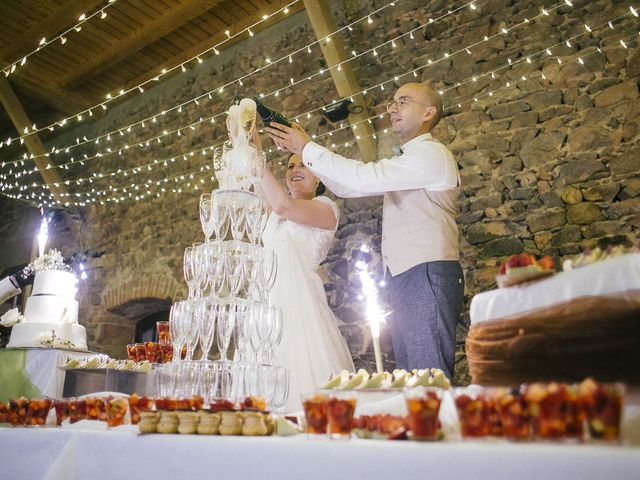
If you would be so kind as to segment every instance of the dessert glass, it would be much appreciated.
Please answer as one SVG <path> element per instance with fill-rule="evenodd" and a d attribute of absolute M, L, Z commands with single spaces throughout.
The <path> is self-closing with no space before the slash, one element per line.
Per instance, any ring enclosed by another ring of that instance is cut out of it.
<path fill-rule="evenodd" d="M 135 344 L 136 356 L 136 361 L 140 362 L 141 361 L 147 360 L 146 352 L 146 348 L 144 343 L 137 343 Z"/>
<path fill-rule="evenodd" d="M 328 418 L 327 415 L 327 402 L 328 398 L 324 395 L 316 393 L 302 395 L 302 400 L 306 423 L 306 429 L 308 437 L 312 438 L 318 435 L 326 435 L 327 431 Z"/>
<path fill-rule="evenodd" d="M 51 407 L 52 400 L 47 398 L 40 399 L 30 399 L 28 403 L 28 408 L 27 412 L 26 425 L 35 426 L 45 426 L 47 417 Z"/>
<path fill-rule="evenodd" d="M 107 424 L 109 428 L 116 427 L 124 424 L 128 406 L 128 402 L 126 398 L 122 397 L 109 397 L 106 402 L 106 410 Z"/>
<path fill-rule="evenodd" d="M 620 437 L 620 423 L 622 415 L 622 409 L 624 393 L 624 385 L 617 383 L 597 383 L 591 379 L 587 379 L 580 384 L 579 389 L 581 401 L 584 407 L 591 440 L 619 441 Z"/>
<path fill-rule="evenodd" d="M 159 343 L 155 342 L 147 342 L 143 345 L 145 345 L 145 350 L 146 358 L 149 362 L 154 363 L 162 363 L 162 353 L 161 348 Z"/>
<path fill-rule="evenodd" d="M 461 434 L 463 438 L 477 438 L 486 437 L 489 433 L 489 426 L 488 409 L 485 400 L 485 392 L 483 388 L 469 387 L 462 387 L 453 389 L 453 394 L 461 430 Z"/>
<path fill-rule="evenodd" d="M 0 402 L 0 423 L 7 423 L 9 419 L 9 404 L 5 402 Z"/>
<path fill-rule="evenodd" d="M 86 399 L 86 420 L 94 420 L 105 421 L 107 418 L 105 400 L 101 398 L 95 397 L 91 397 Z"/>
<path fill-rule="evenodd" d="M 143 396 L 139 396 L 134 393 L 129 398 L 129 404 L 131 416 L 131 424 L 135 425 L 138 424 L 142 412 L 146 412 L 151 410 L 154 404 L 152 397 Z"/>
<path fill-rule="evenodd" d="M 87 406 L 86 399 L 75 399 L 69 399 L 68 404 L 68 408 L 70 423 L 73 424 L 77 422 L 86 418 Z"/>
<path fill-rule="evenodd" d="M 171 343 L 171 340 L 169 326 L 169 321 L 158 321 L 156 323 L 157 337 L 158 343 Z"/>
<path fill-rule="evenodd" d="M 566 413 L 568 409 L 568 394 L 566 385 L 553 382 L 549 383 L 533 383 L 525 387 L 524 397 L 527 403 L 533 435 L 538 439 L 551 440 L 557 440 L 566 436 Z"/>
<path fill-rule="evenodd" d="M 54 400 L 53 405 L 55 410 L 56 418 L 56 426 L 61 426 L 65 419 L 69 418 L 69 399 L 60 399 L 58 400 Z"/>
<path fill-rule="evenodd" d="M 353 426 L 353 422 L 357 399 L 354 393 L 348 392 L 333 392 L 326 402 L 327 424 L 327 431 L 331 439 L 350 439 Z"/>
<path fill-rule="evenodd" d="M 500 417 L 504 437 L 511 440 L 526 440 L 530 438 L 530 426 L 528 410 L 524 396 L 520 391 L 503 388 L 496 388 L 492 392 L 496 408 Z"/>
<path fill-rule="evenodd" d="M 135 344 L 127 344 L 127 358 L 128 360 L 137 361 L 137 355 L 136 348 Z"/>
<path fill-rule="evenodd" d="M 173 347 L 171 343 L 160 343 L 160 345 L 162 356 L 162 363 L 168 363 L 172 361 L 173 357 Z"/>
<path fill-rule="evenodd" d="M 29 401 L 23 397 L 18 399 L 11 399 L 9 402 L 9 423 L 13 426 L 23 426 L 26 424 L 28 407 L 29 407 Z"/>
<path fill-rule="evenodd" d="M 440 423 L 438 418 L 442 397 L 443 389 L 432 387 L 414 387 L 403 389 L 407 410 L 407 421 L 408 427 L 412 434 L 411 438 L 414 440 L 437 440 L 440 427 Z"/>

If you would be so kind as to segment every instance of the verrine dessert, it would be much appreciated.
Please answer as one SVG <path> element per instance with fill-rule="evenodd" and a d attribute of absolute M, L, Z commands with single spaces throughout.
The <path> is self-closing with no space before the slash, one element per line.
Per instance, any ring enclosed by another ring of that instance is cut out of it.
<path fill-rule="evenodd" d="M 443 390 L 439 388 L 429 387 L 404 388 L 404 394 L 407 410 L 407 422 L 412 440 L 437 440 L 440 428 L 439 413 Z"/>
<path fill-rule="evenodd" d="M 600 440 L 615 441 L 620 439 L 620 423 L 622 414 L 622 410 L 624 391 L 624 385 L 616 383 L 598 383 L 591 379 L 586 379 L 580 384 L 579 389 L 580 398 L 585 410 L 590 435 L 592 439 Z"/>
<path fill-rule="evenodd" d="M 489 433 L 489 418 L 487 405 L 485 399 L 485 394 L 484 390 L 480 388 L 467 387 L 465 388 L 456 388 L 453 392 L 461 430 L 461 434 L 463 438 L 473 438 L 486 437 Z"/>
<path fill-rule="evenodd" d="M 327 432 L 327 425 L 328 421 L 327 414 L 327 397 L 320 394 L 312 394 L 303 396 L 302 402 L 305 415 L 307 433 L 312 436 L 315 435 L 325 435 Z"/>
<path fill-rule="evenodd" d="M 356 405 L 356 398 L 353 394 L 349 393 L 338 394 L 334 393 L 328 399 L 326 403 L 327 425 L 327 430 L 330 438 L 350 438 L 353 426 L 353 422 Z"/>

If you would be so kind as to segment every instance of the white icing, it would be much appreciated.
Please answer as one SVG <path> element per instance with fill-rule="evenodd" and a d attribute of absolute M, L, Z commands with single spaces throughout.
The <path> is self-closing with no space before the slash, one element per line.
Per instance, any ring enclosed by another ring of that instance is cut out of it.
<path fill-rule="evenodd" d="M 45 270 L 36 272 L 32 292 L 32 296 L 43 295 L 55 295 L 71 299 L 75 298 L 77 279 L 73 273 L 60 270 Z"/>
<path fill-rule="evenodd" d="M 40 295 L 28 297 L 24 314 L 26 322 L 35 323 L 77 323 L 78 315 L 78 303 L 76 300 L 52 295 Z"/>
<path fill-rule="evenodd" d="M 65 341 L 69 341 L 73 343 L 73 348 L 83 350 L 87 350 L 86 337 L 86 330 L 84 326 L 77 324 L 63 324 L 52 322 L 43 323 L 29 322 L 24 322 L 13 326 L 10 340 L 7 347 L 44 347 L 37 339 L 40 334 L 45 333 L 49 333 L 54 329 L 56 336 Z"/>

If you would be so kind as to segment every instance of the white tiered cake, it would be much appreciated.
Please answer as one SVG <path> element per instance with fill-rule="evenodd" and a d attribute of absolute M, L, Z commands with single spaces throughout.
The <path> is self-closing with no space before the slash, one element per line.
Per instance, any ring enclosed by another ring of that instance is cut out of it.
<path fill-rule="evenodd" d="M 33 347 L 50 346 L 66 348 L 87 349 L 85 327 L 77 324 L 78 312 L 78 303 L 75 297 L 77 280 L 73 273 L 61 270 L 42 270 L 35 273 L 32 295 L 28 298 L 24 314 L 26 320 L 14 326 L 7 347 Z M 43 336 L 51 337 L 52 331 L 55 336 L 51 343 L 43 342 Z"/>

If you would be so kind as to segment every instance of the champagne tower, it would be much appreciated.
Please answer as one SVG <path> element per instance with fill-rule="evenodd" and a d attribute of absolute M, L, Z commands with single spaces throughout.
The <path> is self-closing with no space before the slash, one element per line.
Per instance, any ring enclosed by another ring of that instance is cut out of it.
<path fill-rule="evenodd" d="M 184 256 L 184 274 L 189 290 L 188 299 L 173 303 L 170 318 L 170 328 L 174 350 L 173 361 L 161 367 L 157 377 L 156 387 L 158 396 L 183 396 L 200 395 L 206 404 L 220 401 L 242 402 L 247 396 L 261 399 L 271 411 L 283 411 L 288 396 L 288 370 L 272 365 L 282 334 L 282 313 L 278 307 L 269 303 L 269 292 L 275 280 L 277 265 L 275 253 L 261 245 L 261 237 L 270 212 L 268 206 L 257 193 L 265 166 L 265 155 L 250 142 L 256 130 L 256 101 L 243 99 L 230 108 L 227 124 L 230 140 L 214 150 L 214 169 L 220 188 L 201 196 L 199 206 L 205 240 L 186 248 Z M 209 360 L 209 353 L 215 341 L 220 355 L 219 360 Z M 187 353 L 184 359 L 180 359 L 185 344 Z"/>

